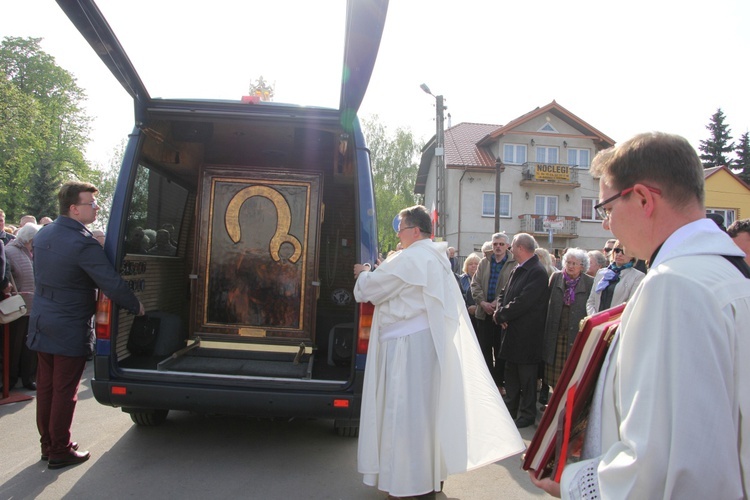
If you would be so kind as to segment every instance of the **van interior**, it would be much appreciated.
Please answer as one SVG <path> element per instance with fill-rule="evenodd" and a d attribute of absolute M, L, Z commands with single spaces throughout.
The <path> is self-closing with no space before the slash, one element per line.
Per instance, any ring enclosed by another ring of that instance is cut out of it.
<path fill-rule="evenodd" d="M 120 241 L 124 241 L 121 274 L 142 299 L 148 315 L 139 319 L 121 310 L 116 334 L 113 338 L 116 368 L 133 377 L 160 375 L 195 380 L 219 378 L 237 384 L 260 380 L 272 383 L 342 384 L 352 378 L 355 310 L 352 269 L 356 256 L 357 207 L 356 172 L 348 134 L 324 120 L 304 122 L 273 117 L 249 122 L 240 116 L 206 120 L 169 115 L 140 124 L 138 146 L 124 160 L 138 171 L 131 177 L 132 191 L 124 212 Z"/>

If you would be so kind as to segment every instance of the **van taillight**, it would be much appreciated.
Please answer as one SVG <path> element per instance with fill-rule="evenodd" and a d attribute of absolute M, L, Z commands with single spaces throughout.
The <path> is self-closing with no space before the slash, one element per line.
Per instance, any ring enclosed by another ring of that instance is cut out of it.
<path fill-rule="evenodd" d="M 368 302 L 366 303 L 360 303 L 359 318 L 357 337 L 357 345 L 356 354 L 367 354 L 368 346 L 370 335 L 370 331 L 372 323 L 374 311 L 374 305 Z"/>
<path fill-rule="evenodd" d="M 95 319 L 95 330 L 97 339 L 108 340 L 111 338 L 111 324 L 112 302 L 105 294 L 100 292 L 99 299 L 98 298 Z"/>

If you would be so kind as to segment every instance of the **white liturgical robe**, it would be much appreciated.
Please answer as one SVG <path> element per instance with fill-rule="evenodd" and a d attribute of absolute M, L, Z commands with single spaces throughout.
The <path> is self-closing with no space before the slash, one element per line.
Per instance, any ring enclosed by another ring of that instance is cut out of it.
<path fill-rule="evenodd" d="M 742 251 L 708 218 L 684 226 L 672 234 L 660 249 L 648 273 L 626 306 L 619 331 L 600 375 L 597 391 L 601 405 L 590 414 L 600 435 L 590 459 L 567 465 L 560 483 L 563 498 L 748 498 L 750 484 L 750 280 L 721 255 L 742 256 Z"/>
<path fill-rule="evenodd" d="M 364 476 L 364 482 L 396 496 L 420 494 L 439 489 L 439 482 L 449 474 L 464 472 L 522 452 L 525 446 L 486 367 L 459 288 L 446 255 L 446 244 L 424 239 L 391 256 L 372 272 L 360 273 L 353 292 L 358 302 L 373 302 L 375 309 L 369 343 L 364 382 L 358 454 L 358 469 Z M 426 443 L 415 441 L 414 435 L 421 435 Z"/>

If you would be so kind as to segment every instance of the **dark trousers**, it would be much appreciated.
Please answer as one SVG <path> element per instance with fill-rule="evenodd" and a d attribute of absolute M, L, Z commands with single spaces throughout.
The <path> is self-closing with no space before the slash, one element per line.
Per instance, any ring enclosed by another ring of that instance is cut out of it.
<path fill-rule="evenodd" d="M 9 382 L 9 389 L 12 389 L 16 384 L 19 377 L 20 377 L 25 387 L 36 380 L 37 357 L 35 352 L 30 350 L 26 345 L 26 340 L 29 322 L 29 316 L 24 316 L 9 324 L 10 337 Z"/>
<path fill-rule="evenodd" d="M 482 320 L 478 320 L 477 336 L 482 354 L 495 383 L 499 387 L 503 385 L 504 375 L 504 360 L 500 359 L 499 355 L 501 339 L 501 328 L 493 322 L 493 318 L 489 316 Z"/>
<path fill-rule="evenodd" d="M 505 366 L 505 384 L 506 392 L 505 401 L 512 418 L 536 420 L 536 384 L 538 369 L 538 363 L 528 364 L 519 364 L 506 361 Z"/>
<path fill-rule="evenodd" d="M 65 457 L 69 452 L 71 440 L 71 427 L 77 399 L 77 391 L 86 361 L 86 357 L 71 357 L 38 352 L 37 386 L 37 425 L 40 435 L 42 454 L 47 455 L 52 459 Z"/>

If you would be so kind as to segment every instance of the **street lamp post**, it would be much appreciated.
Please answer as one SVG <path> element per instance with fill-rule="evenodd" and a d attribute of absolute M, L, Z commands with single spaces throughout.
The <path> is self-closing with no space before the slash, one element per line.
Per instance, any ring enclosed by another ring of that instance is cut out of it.
<path fill-rule="evenodd" d="M 499 155 L 496 159 L 495 166 L 496 170 L 495 189 L 495 219 L 494 232 L 496 233 L 500 232 L 500 209 L 501 205 L 500 198 L 501 173 L 505 170 L 502 160 Z"/>
<path fill-rule="evenodd" d="M 444 138 L 444 112 L 446 108 L 444 105 L 444 98 L 442 95 L 434 96 L 427 85 L 423 83 L 419 86 L 424 92 L 434 97 L 436 101 L 436 146 L 435 150 L 436 166 L 436 185 L 435 204 L 438 215 L 438 219 L 435 233 L 436 239 L 445 238 L 445 220 L 447 215 L 445 211 L 446 190 L 445 183 L 445 161 Z"/>

